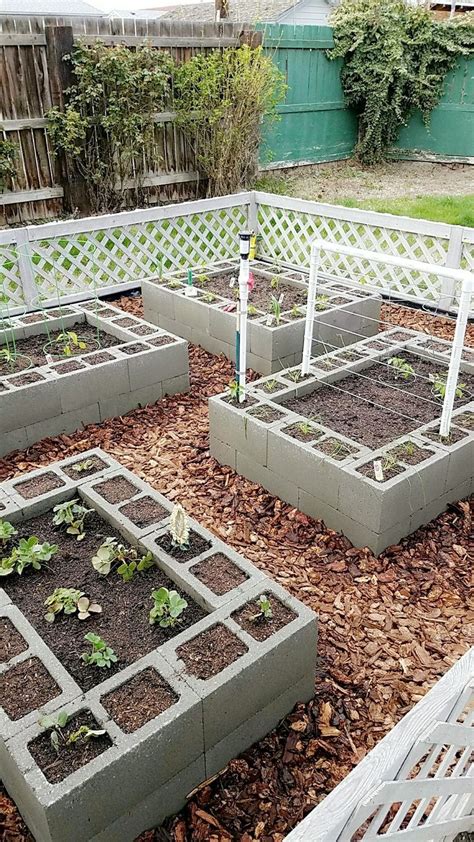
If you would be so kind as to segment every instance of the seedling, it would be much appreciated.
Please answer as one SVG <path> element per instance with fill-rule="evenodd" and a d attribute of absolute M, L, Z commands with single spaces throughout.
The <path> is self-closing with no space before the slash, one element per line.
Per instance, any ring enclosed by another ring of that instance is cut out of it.
<path fill-rule="evenodd" d="M 46 621 L 50 623 L 54 622 L 56 615 L 62 612 L 66 615 L 77 613 L 79 620 L 87 619 L 93 613 L 102 613 L 102 608 L 99 604 L 91 602 L 82 591 L 71 588 L 56 588 L 52 594 L 47 598 L 44 604 L 48 610 L 44 617 Z"/>
<path fill-rule="evenodd" d="M 14 367 L 18 356 L 14 348 L 13 350 L 7 347 L 0 350 L 0 362 L 3 362 L 12 368 Z"/>
<path fill-rule="evenodd" d="M 92 459 L 87 459 L 76 463 L 72 466 L 72 470 L 78 473 L 86 472 L 90 470 L 94 467 L 94 463 Z"/>
<path fill-rule="evenodd" d="M 294 369 L 296 370 L 289 371 L 286 373 L 286 377 L 292 381 L 296 383 L 300 381 L 302 379 L 302 375 L 300 370 L 298 369 Z"/>
<path fill-rule="evenodd" d="M 202 296 L 202 300 L 207 303 L 211 303 L 215 301 L 216 299 L 216 295 L 211 292 L 207 292 Z"/>
<path fill-rule="evenodd" d="M 68 722 L 70 717 L 67 712 L 62 712 L 56 715 L 52 715 L 43 717 L 38 720 L 38 724 L 45 729 L 51 729 L 50 740 L 55 751 L 59 754 L 62 747 L 67 747 L 75 744 L 79 742 L 86 742 L 90 739 L 99 737 L 105 735 L 106 731 L 102 729 L 92 729 L 84 725 L 67 736 L 62 732 Z"/>
<path fill-rule="evenodd" d="M 169 591 L 166 587 L 162 587 L 152 592 L 151 598 L 154 602 L 153 608 L 149 611 L 149 620 L 150 624 L 158 623 L 160 627 L 166 628 L 175 626 L 188 604 L 186 600 L 180 596 L 178 592 L 174 590 Z"/>
<path fill-rule="evenodd" d="M 209 282 L 209 277 L 205 273 L 201 273 L 196 276 L 196 283 L 200 285 L 201 286 L 203 286 Z"/>
<path fill-rule="evenodd" d="M 301 310 L 297 305 L 293 305 L 292 310 L 291 308 L 290 314 L 292 318 L 298 318 L 302 316 L 303 315 Z"/>
<path fill-rule="evenodd" d="M 227 387 L 228 391 L 228 395 L 232 401 L 238 401 L 240 396 L 241 390 L 240 384 L 234 379 L 229 383 Z"/>
<path fill-rule="evenodd" d="M 430 374 L 429 378 L 432 383 L 432 393 L 443 401 L 446 395 L 447 381 L 447 377 L 439 374 Z M 462 398 L 464 394 L 464 390 L 466 387 L 466 383 L 458 383 L 455 390 L 455 398 Z"/>
<path fill-rule="evenodd" d="M 42 563 L 51 559 L 58 549 L 58 545 L 52 545 L 47 542 L 40 544 L 36 536 L 32 536 L 27 539 L 24 538 L 20 539 L 18 546 L 14 548 L 10 556 L 0 560 L 0 576 L 6 576 L 16 571 L 20 576 L 26 568 L 31 567 L 35 570 L 41 569 Z"/>
<path fill-rule="evenodd" d="M 415 372 L 413 367 L 402 357 L 391 357 L 388 361 L 389 366 L 394 369 L 396 379 L 401 378 L 405 380 L 409 380 L 410 378 L 415 376 Z"/>
<path fill-rule="evenodd" d="M 177 289 L 183 286 L 182 285 L 181 281 L 173 280 L 169 282 L 168 287 L 171 289 Z"/>
<path fill-rule="evenodd" d="M 324 310 L 328 309 L 327 304 L 328 306 L 329 296 L 323 294 L 321 295 L 316 296 L 315 303 L 316 309 L 320 311 L 324 311 Z"/>
<path fill-rule="evenodd" d="M 113 567 L 122 578 L 124 582 L 130 582 L 136 572 L 142 572 L 153 566 L 154 562 L 151 551 L 140 557 L 138 551 L 132 547 L 126 547 L 122 544 L 112 537 L 108 537 L 101 545 L 96 554 L 92 559 L 92 564 L 95 570 L 102 575 L 107 576 Z"/>
<path fill-rule="evenodd" d="M 6 544 L 13 536 L 17 534 L 17 531 L 12 524 L 7 521 L 0 520 L 0 545 Z"/>
<path fill-rule="evenodd" d="M 63 345 L 60 349 L 63 356 L 70 356 L 81 350 L 85 350 L 87 346 L 85 342 L 79 339 L 77 334 L 73 331 L 67 331 L 59 334 L 55 341 L 57 345 Z"/>
<path fill-rule="evenodd" d="M 101 637 L 92 632 L 90 632 L 84 636 L 84 640 L 91 644 L 91 653 L 82 653 L 81 658 L 86 665 L 95 666 L 99 668 L 110 668 L 113 664 L 119 660 L 113 649 L 107 645 Z"/>
<path fill-rule="evenodd" d="M 384 457 L 382 461 L 382 468 L 384 472 L 389 473 L 393 470 L 398 466 L 398 460 L 395 454 L 391 453 L 387 453 Z"/>
<path fill-rule="evenodd" d="M 259 612 L 250 618 L 253 622 L 261 620 L 270 620 L 273 616 L 273 612 L 271 607 L 271 603 L 266 594 L 261 594 L 256 602 Z"/>
<path fill-rule="evenodd" d="M 313 430 L 312 426 L 308 423 L 303 421 L 304 422 L 299 422 L 297 426 L 298 431 L 304 435 L 310 435 L 313 431 Z"/>
<path fill-rule="evenodd" d="M 272 296 L 271 298 L 270 311 L 274 319 L 277 326 L 280 324 L 281 316 L 281 305 L 280 300 Z"/>
<path fill-rule="evenodd" d="M 271 380 L 266 382 L 264 386 L 265 391 L 270 392 L 272 392 L 278 389 L 278 381 L 274 379 Z"/>
<path fill-rule="evenodd" d="M 401 451 L 410 457 L 414 455 L 415 453 L 415 445 L 412 441 L 408 441 L 402 445 Z"/>
<path fill-rule="evenodd" d="M 84 507 L 80 502 L 79 498 L 56 505 L 53 509 L 54 514 L 53 523 L 57 526 L 67 524 L 66 532 L 71 535 L 75 535 L 78 541 L 84 540 L 85 534 L 84 522 L 87 515 L 91 510 Z"/>
<path fill-rule="evenodd" d="M 174 506 L 170 516 L 169 532 L 170 532 L 172 540 L 172 546 L 179 549 L 184 550 L 189 547 L 189 528 L 188 519 L 185 511 L 179 503 Z"/>
<path fill-rule="evenodd" d="M 254 305 L 250 304 L 249 303 L 247 310 L 249 316 L 255 316 L 258 314 L 258 310 L 257 309 Z"/>
<path fill-rule="evenodd" d="M 271 289 L 273 289 L 276 291 L 278 291 L 280 283 L 280 278 L 276 275 L 271 278 L 271 282 L 270 283 Z"/>

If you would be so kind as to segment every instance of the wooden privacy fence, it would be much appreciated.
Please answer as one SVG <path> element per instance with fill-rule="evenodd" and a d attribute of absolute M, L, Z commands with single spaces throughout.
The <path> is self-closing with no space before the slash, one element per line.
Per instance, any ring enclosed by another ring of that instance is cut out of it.
<path fill-rule="evenodd" d="M 460 832 L 474 830 L 474 766 L 473 762 L 474 732 L 474 649 L 471 649 L 443 676 L 427 694 L 317 807 L 285 838 L 285 842 L 393 842 L 452 842 Z"/>
<path fill-rule="evenodd" d="M 157 49 L 168 51 L 178 64 L 200 52 L 238 45 L 243 41 L 255 43 L 262 38 L 243 23 L 196 23 L 190 22 L 109 18 L 55 17 L 12 17 L 0 15 L 1 80 L 3 93 L 0 117 L 0 135 L 18 145 L 17 174 L 10 189 L 0 195 L 0 224 L 59 217 L 64 210 L 73 210 L 79 195 L 65 179 L 53 155 L 46 128 L 47 121 L 44 115 L 53 106 L 63 107 L 64 101 L 63 91 L 70 83 L 69 66 L 62 60 L 78 39 L 90 44 L 99 39 L 109 45 L 124 44 L 132 48 L 146 42 Z M 146 173 L 144 180 L 148 203 L 198 197 L 202 191 L 192 149 L 174 124 L 174 114 L 170 111 L 155 115 L 156 126 L 156 152 L 153 170 Z"/>
<path fill-rule="evenodd" d="M 0 289 L 12 314 L 58 303 L 58 299 L 74 301 L 136 287 L 146 278 L 155 277 L 162 271 L 201 266 L 239 256 L 239 231 L 248 228 L 258 233 L 258 257 L 305 269 L 309 267 L 311 242 L 317 238 L 330 242 L 431 264 L 434 272 L 427 274 L 416 273 L 401 266 L 382 264 L 376 269 L 361 265 L 356 258 L 336 252 L 326 253 L 321 268 L 325 275 L 353 283 L 366 284 L 387 296 L 456 312 L 460 289 L 443 275 L 443 267 L 474 270 L 474 229 L 322 204 L 253 191 L 229 196 L 114 214 L 0 231 Z"/>

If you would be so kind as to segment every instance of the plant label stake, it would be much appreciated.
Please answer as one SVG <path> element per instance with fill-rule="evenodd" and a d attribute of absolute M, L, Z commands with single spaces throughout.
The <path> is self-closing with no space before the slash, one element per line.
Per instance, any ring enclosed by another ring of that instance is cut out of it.
<path fill-rule="evenodd" d="M 247 319 L 249 271 L 250 232 L 242 232 L 240 235 L 240 258 L 239 281 L 239 304 L 237 312 L 236 355 L 236 379 L 239 389 L 239 402 L 242 403 L 245 399 L 246 371 Z"/>
<path fill-rule="evenodd" d="M 184 291 L 185 297 L 197 297 L 197 291 L 193 284 L 193 274 L 190 268 L 187 275 L 187 284 Z"/>
<path fill-rule="evenodd" d="M 308 287 L 308 293 L 305 324 L 305 329 L 301 373 L 303 376 L 309 374 L 309 369 L 312 347 L 313 330 L 317 284 L 318 271 L 320 262 L 321 246 L 314 244 L 311 250 L 310 271 Z"/>

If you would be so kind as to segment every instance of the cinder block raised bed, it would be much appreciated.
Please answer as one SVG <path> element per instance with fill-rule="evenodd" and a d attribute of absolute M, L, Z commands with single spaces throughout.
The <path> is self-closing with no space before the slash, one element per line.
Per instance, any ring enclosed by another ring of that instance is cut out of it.
<path fill-rule="evenodd" d="M 474 362 L 471 349 L 465 348 L 459 381 L 462 394 L 456 399 L 450 440 L 441 440 L 438 434 L 442 400 L 434 394 L 430 375 L 442 378 L 446 375 L 450 344 L 412 331 L 394 329 L 340 351 L 312 359 L 310 374 L 302 380 L 299 369 L 294 368 L 249 384 L 246 402 L 241 406 L 224 394 L 209 399 L 211 452 L 214 457 L 312 517 L 321 519 L 331 528 L 342 532 L 357 546 L 369 546 L 376 555 L 436 516 L 451 502 L 470 495 L 474 486 Z M 414 369 L 405 379 L 389 360 L 401 359 Z"/>
<path fill-rule="evenodd" d="M 222 353 L 235 362 L 236 298 L 238 291 L 238 264 L 226 261 L 205 269 L 193 269 L 194 285 L 197 293 L 195 297 L 186 297 L 186 271 L 170 274 L 142 284 L 144 310 L 147 320 L 188 340 L 203 347 L 212 353 Z M 307 296 L 307 272 L 277 267 L 259 260 L 250 265 L 256 282 L 250 295 L 247 346 L 247 365 L 264 376 L 301 362 L 304 334 L 304 320 Z M 321 280 L 318 291 L 313 337 L 313 353 L 317 355 L 373 335 L 377 332 L 381 300 L 379 296 L 344 284 Z M 272 314 L 271 303 L 272 296 L 276 299 L 283 296 L 279 318 Z"/>
<path fill-rule="evenodd" d="M 2 575 L 0 594 L 0 721 L 1 725 L 0 758 L 3 782 L 38 842 L 127 842 L 182 807 L 189 792 L 271 729 L 299 700 L 307 700 L 313 695 L 317 632 L 315 615 L 237 553 L 189 517 L 190 534 L 187 546 L 179 550 L 171 543 L 170 526 L 172 503 L 100 450 L 92 450 L 4 483 L 0 497 L 16 533 L 3 540 L 2 555 L 9 558 L 21 539 L 35 534 L 37 542 L 57 543 L 58 549 L 39 569 Z M 124 582 L 115 567 L 102 576 L 91 562 L 106 538 L 114 538 L 124 544 L 127 560 L 135 550 L 138 560 L 149 552 L 147 568 Z M 102 609 L 85 618 L 58 612 L 52 621 L 45 620 L 45 598 L 58 587 L 77 588 Z M 188 603 L 173 625 L 150 624 L 148 614 L 152 606 L 151 591 L 163 587 L 176 590 Z M 83 539 L 52 523 L 52 507 L 73 500 L 86 507 Z M 119 658 L 108 667 L 85 664 L 80 655 L 90 647 L 83 636 L 90 631 L 100 636 Z M 67 712 L 69 721 L 51 728 L 43 716 L 57 717 Z M 102 732 L 88 739 L 76 735 L 81 726 Z M 271 617 L 262 613 L 262 596 L 270 603 Z"/>
<path fill-rule="evenodd" d="M 0 321 L 0 350 L 14 351 L 15 360 L 9 361 L 0 356 L 0 457 L 13 450 L 26 448 L 44 437 L 71 432 L 87 423 L 96 423 L 158 400 L 164 395 L 185 391 L 189 388 L 188 355 L 185 341 L 103 302 L 94 302 L 82 305 L 67 305 L 59 309 L 30 314 Z M 59 334 L 73 333 L 86 347 L 81 348 L 70 339 L 58 340 Z M 66 343 L 70 346 L 70 355 L 65 354 Z"/>

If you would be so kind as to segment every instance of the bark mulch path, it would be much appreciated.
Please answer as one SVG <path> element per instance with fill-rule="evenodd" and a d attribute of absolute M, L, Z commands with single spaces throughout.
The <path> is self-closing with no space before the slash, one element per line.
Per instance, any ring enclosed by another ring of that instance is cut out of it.
<path fill-rule="evenodd" d="M 0 480 L 99 445 L 171 499 L 181 502 L 196 519 L 249 558 L 319 614 L 319 660 L 315 699 L 298 706 L 276 729 L 238 758 L 231 761 L 223 772 L 193 795 L 183 813 L 166 822 L 166 827 L 141 834 L 140 842 L 228 842 L 281 842 L 285 834 L 334 787 L 466 650 L 474 639 L 474 606 L 468 602 L 474 545 L 472 534 L 474 504 L 466 501 L 454 505 L 428 525 L 375 559 L 368 549 L 353 548 L 349 541 L 211 459 L 208 449 L 207 396 L 220 392 L 233 375 L 230 362 L 190 347 L 192 382 L 190 393 L 164 399 L 156 405 L 69 435 L 43 441 L 23 453 L 15 453 L 0 462 Z M 0 827 L 7 842 L 32 842 L 9 799 L 0 795 Z M 140 300 L 125 299 L 126 309 L 140 315 Z M 433 332 L 448 337 L 450 323 Z M 428 317 L 419 311 L 419 330 Z"/>

